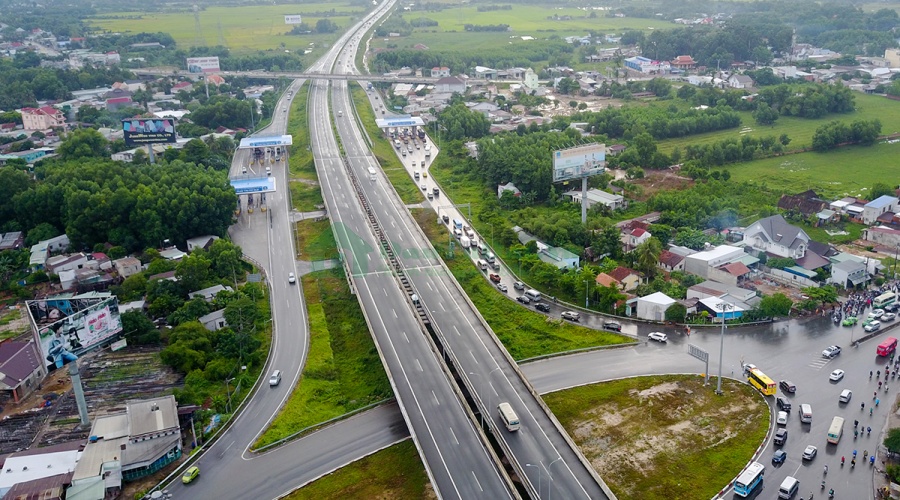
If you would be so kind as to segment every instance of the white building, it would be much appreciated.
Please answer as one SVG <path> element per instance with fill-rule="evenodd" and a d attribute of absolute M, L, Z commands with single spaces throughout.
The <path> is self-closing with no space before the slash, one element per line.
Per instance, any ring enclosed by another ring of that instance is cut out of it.
<path fill-rule="evenodd" d="M 684 260 L 684 271 L 701 277 L 708 278 L 710 274 L 710 269 L 736 261 L 740 260 L 744 257 L 745 253 L 742 248 L 726 245 L 720 245 L 720 246 L 686 256 Z"/>
<path fill-rule="evenodd" d="M 439 79 L 435 85 L 435 91 L 438 92 L 455 93 L 464 94 L 466 90 L 466 84 L 458 78 L 452 76 L 448 76 Z"/>
<path fill-rule="evenodd" d="M 779 257 L 798 259 L 804 257 L 810 240 L 809 236 L 801 229 L 787 223 L 782 215 L 774 215 L 755 222 L 744 231 L 743 243 L 757 250 L 775 255 Z"/>
<path fill-rule="evenodd" d="M 654 321 L 665 321 L 665 311 L 673 304 L 678 302 L 661 292 L 657 292 L 637 299 L 636 308 L 636 317 L 647 320 Z"/>
<path fill-rule="evenodd" d="M 616 194 L 608 193 L 598 189 L 591 189 L 587 191 L 587 204 L 589 209 L 595 205 L 600 204 L 611 210 L 628 208 L 623 196 Z M 573 203 L 581 204 L 582 200 L 582 191 L 578 190 L 574 190 L 564 193 L 564 196 L 568 196 Z"/>
<path fill-rule="evenodd" d="M 898 198 L 893 196 L 884 195 L 875 199 L 864 205 L 862 216 L 863 223 L 870 225 L 875 224 L 878 217 L 887 212 L 896 212 L 898 205 Z"/>

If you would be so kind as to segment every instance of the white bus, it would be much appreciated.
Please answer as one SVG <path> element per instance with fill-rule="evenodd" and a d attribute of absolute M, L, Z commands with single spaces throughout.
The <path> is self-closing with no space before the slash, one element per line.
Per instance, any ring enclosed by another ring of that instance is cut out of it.
<path fill-rule="evenodd" d="M 375 169 L 375 168 L 370 166 L 368 169 L 370 180 L 375 181 L 377 177 L 377 173 Z"/>
<path fill-rule="evenodd" d="M 740 475 L 734 483 L 734 490 L 736 495 L 743 497 L 747 497 L 762 483 L 764 478 L 765 466 L 757 462 L 752 462 Z"/>
<path fill-rule="evenodd" d="M 875 308 L 882 308 L 888 305 L 895 303 L 897 299 L 897 295 L 892 292 L 887 292 L 875 298 L 873 304 Z"/>
<path fill-rule="evenodd" d="M 827 442 L 831 444 L 838 444 L 842 435 L 844 422 L 844 418 L 835 416 L 830 426 L 827 437 Z"/>
<path fill-rule="evenodd" d="M 503 402 L 498 405 L 498 411 L 508 431 L 517 431 L 520 427 L 520 422 L 517 415 L 510 404 L 507 402 Z"/>

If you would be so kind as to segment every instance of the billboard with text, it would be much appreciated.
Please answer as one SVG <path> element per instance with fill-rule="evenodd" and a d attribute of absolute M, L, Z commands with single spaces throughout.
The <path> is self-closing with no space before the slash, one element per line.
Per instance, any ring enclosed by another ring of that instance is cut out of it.
<path fill-rule="evenodd" d="M 99 297 L 79 298 L 75 297 L 61 297 L 27 301 L 27 305 L 34 330 L 35 341 L 40 346 L 42 359 L 51 371 L 77 359 L 82 354 L 98 346 L 111 339 L 122 330 L 117 300 L 115 297 Z"/>
<path fill-rule="evenodd" d="M 215 73 L 220 72 L 219 59 L 216 55 L 209 57 L 202 57 L 186 58 L 188 71 L 191 73 Z"/>
<path fill-rule="evenodd" d="M 559 182 L 587 177 L 605 172 L 606 163 L 605 159 L 606 149 L 605 144 L 591 144 L 553 152 L 553 182 Z"/>
<path fill-rule="evenodd" d="M 301 24 L 302 22 L 301 15 L 286 15 L 285 14 L 284 19 L 285 24 Z"/>
<path fill-rule="evenodd" d="M 147 144 L 166 143 L 176 143 L 175 119 L 154 119 L 150 118 L 146 119 L 140 119 L 129 119 L 123 120 L 124 141 L 128 147 L 135 147 Z"/>

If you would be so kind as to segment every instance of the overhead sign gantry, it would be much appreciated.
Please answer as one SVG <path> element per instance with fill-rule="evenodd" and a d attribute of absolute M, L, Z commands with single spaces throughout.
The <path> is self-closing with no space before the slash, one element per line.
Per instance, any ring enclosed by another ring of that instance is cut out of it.
<path fill-rule="evenodd" d="M 241 139 L 239 146 L 239 149 L 248 149 L 268 147 L 279 146 L 288 146 L 292 145 L 292 135 L 281 135 L 279 136 L 251 137 Z"/>

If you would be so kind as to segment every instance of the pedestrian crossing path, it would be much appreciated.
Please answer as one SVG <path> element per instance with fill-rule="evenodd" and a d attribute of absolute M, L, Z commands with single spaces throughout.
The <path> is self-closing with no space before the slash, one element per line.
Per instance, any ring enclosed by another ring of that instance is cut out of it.
<path fill-rule="evenodd" d="M 833 359 L 826 358 L 820 355 L 816 355 L 808 364 L 808 366 L 816 370 L 820 370 L 830 363 Z"/>

